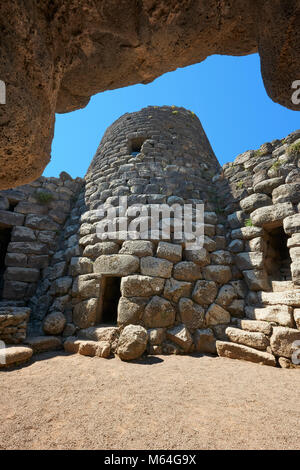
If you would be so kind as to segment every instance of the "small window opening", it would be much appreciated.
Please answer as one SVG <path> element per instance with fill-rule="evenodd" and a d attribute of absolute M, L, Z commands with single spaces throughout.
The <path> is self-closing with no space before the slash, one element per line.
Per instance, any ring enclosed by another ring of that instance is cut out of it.
<path fill-rule="evenodd" d="M 121 278 L 119 277 L 109 277 L 105 279 L 105 285 L 103 298 L 103 302 L 101 323 L 116 325 L 117 323 L 117 313 L 119 300 L 121 296 L 120 288 Z"/>
<path fill-rule="evenodd" d="M 129 152 L 132 156 L 136 156 L 141 152 L 143 143 L 146 141 L 145 137 L 140 137 L 132 139 L 131 140 L 129 146 Z"/>
<path fill-rule="evenodd" d="M 4 229 L 0 229 L 0 298 L 2 298 L 3 287 L 4 281 L 3 277 L 5 269 L 6 269 L 5 263 L 5 259 L 7 251 L 7 249 L 11 239 L 12 228 L 6 228 Z"/>
<path fill-rule="evenodd" d="M 266 262 L 266 268 L 271 280 L 278 281 L 289 281 L 292 279 L 291 274 L 291 267 L 290 269 L 291 261 L 288 246 L 287 247 L 288 236 L 286 235 L 282 226 L 280 226 L 268 232 L 269 237 L 267 243 Z"/>

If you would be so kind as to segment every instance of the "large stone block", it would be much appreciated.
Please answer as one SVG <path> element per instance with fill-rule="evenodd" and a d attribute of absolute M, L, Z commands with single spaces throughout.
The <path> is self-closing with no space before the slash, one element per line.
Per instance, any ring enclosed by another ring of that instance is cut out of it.
<path fill-rule="evenodd" d="M 153 256 L 153 244 L 151 241 L 143 240 L 127 240 L 123 242 L 122 247 L 120 251 L 120 254 L 130 254 L 135 256 L 142 257 Z"/>
<path fill-rule="evenodd" d="M 141 273 L 142 275 L 158 277 L 165 278 L 170 278 L 172 273 L 173 265 L 170 261 L 153 257 L 148 256 L 148 257 L 141 258 Z"/>
<path fill-rule="evenodd" d="M 239 229 L 232 230 L 231 235 L 232 240 L 239 239 L 246 240 L 250 240 L 253 238 L 261 236 L 263 232 L 262 228 L 258 227 L 250 226 L 246 226 L 248 227 L 243 227 Z"/>
<path fill-rule="evenodd" d="M 193 339 L 195 346 L 196 351 L 200 353 L 207 354 L 215 354 L 216 352 L 216 339 L 212 330 L 208 328 L 206 329 L 197 329 L 193 336 Z"/>
<path fill-rule="evenodd" d="M 285 218 L 290 216 L 294 214 L 294 209 L 292 203 L 287 202 L 285 203 L 278 203 L 271 206 L 264 207 L 257 209 L 251 213 L 251 219 L 254 225 L 261 227 L 267 228 L 268 229 L 280 226 Z"/>
<path fill-rule="evenodd" d="M 268 277 L 267 273 L 264 270 L 260 270 L 256 269 L 254 270 L 247 270 L 243 271 L 244 278 L 247 284 L 249 289 L 253 291 L 268 290 L 270 289 Z"/>
<path fill-rule="evenodd" d="M 179 263 L 177 263 L 174 267 L 174 272 L 173 277 L 178 280 L 187 281 L 195 281 L 199 279 L 202 279 L 202 272 L 200 266 L 190 261 L 183 261 Z"/>
<path fill-rule="evenodd" d="M 24 267 L 8 267 L 5 272 L 4 278 L 10 281 L 32 282 L 36 282 L 39 280 L 40 276 L 40 271 L 37 269 Z"/>
<path fill-rule="evenodd" d="M 300 214 L 296 214 L 294 215 L 290 215 L 287 217 L 285 219 L 283 223 L 284 229 L 286 234 L 290 235 L 295 233 L 299 233 L 300 231 Z"/>
<path fill-rule="evenodd" d="M 273 327 L 273 333 L 270 342 L 273 353 L 278 356 L 282 356 L 287 358 L 291 358 L 294 352 L 298 351 L 300 348 L 300 331 L 296 329 L 287 328 L 281 327 Z"/>
<path fill-rule="evenodd" d="M 3 350 L 1 355 L 4 360 L 0 362 L 0 368 L 6 367 L 8 366 L 17 365 L 23 363 L 27 361 L 32 357 L 33 351 L 30 347 L 24 346 L 13 346 L 5 348 L 4 353 Z"/>
<path fill-rule="evenodd" d="M 234 343 L 227 342 L 221 341 L 217 341 L 216 344 L 217 352 L 220 357 L 227 357 L 233 359 L 237 359 L 244 360 L 264 365 L 267 365 L 276 367 L 276 362 L 275 357 L 271 354 L 263 351 L 259 351 L 253 348 L 247 346 Z"/>
<path fill-rule="evenodd" d="M 219 265 L 230 265 L 232 262 L 233 261 L 232 256 L 230 252 L 225 250 L 220 250 L 216 251 L 211 254 L 211 258 L 212 264 Z"/>
<path fill-rule="evenodd" d="M 124 328 L 121 334 L 119 339 L 117 349 L 117 353 L 122 360 L 133 360 L 138 358 L 145 352 L 147 344 L 148 338 L 147 331 L 142 326 L 136 325 L 129 325 Z"/>
<path fill-rule="evenodd" d="M 43 323 L 43 329 L 46 334 L 51 335 L 56 335 L 61 334 L 66 324 L 66 319 L 64 315 L 60 312 L 52 312 L 46 316 Z"/>
<path fill-rule="evenodd" d="M 23 224 L 24 220 L 24 215 L 9 211 L 1 210 L 0 211 L 0 227 L 3 228 L 8 228 L 14 226 L 20 226 Z"/>
<path fill-rule="evenodd" d="M 196 284 L 194 289 L 192 295 L 193 300 L 199 304 L 205 306 L 207 306 L 214 302 L 218 292 L 218 288 L 216 283 L 213 281 L 199 280 Z"/>
<path fill-rule="evenodd" d="M 95 260 L 94 265 L 94 272 L 98 274 L 109 276 L 127 276 L 131 274 L 135 273 L 139 271 L 139 258 L 135 256 L 123 254 L 124 255 L 115 254 L 110 255 L 102 255 Z"/>
<path fill-rule="evenodd" d="M 289 306 L 285 305 L 273 305 L 262 308 L 256 307 L 251 307 L 249 306 L 245 309 L 247 317 L 253 320 L 257 320 L 267 322 L 277 323 L 279 325 L 289 327 L 293 327 L 294 324 L 293 319 L 293 308 Z"/>
<path fill-rule="evenodd" d="M 193 343 L 193 340 L 187 328 L 183 325 L 178 325 L 170 329 L 168 329 L 166 333 L 167 338 L 176 344 L 185 352 L 189 352 L 190 349 Z"/>
<path fill-rule="evenodd" d="M 11 241 L 16 241 L 27 242 L 36 241 L 36 235 L 34 231 L 28 227 L 19 226 L 15 226 L 12 231 Z"/>
<path fill-rule="evenodd" d="M 186 325 L 189 330 L 194 330 L 198 328 L 202 328 L 204 325 L 204 317 L 205 313 L 203 308 L 199 305 L 194 302 L 190 299 L 186 298 L 181 298 L 179 302 L 179 311 L 182 323 Z"/>
<path fill-rule="evenodd" d="M 73 296 L 82 298 L 83 299 L 87 299 L 92 297 L 96 298 L 100 296 L 101 275 L 92 273 L 91 274 L 81 275 L 74 279 L 72 288 L 72 292 Z"/>
<path fill-rule="evenodd" d="M 84 257 L 95 259 L 102 255 L 116 254 L 119 252 L 119 248 L 120 248 L 118 244 L 114 242 L 99 242 L 93 245 L 89 245 L 85 246 L 83 254 Z"/>
<path fill-rule="evenodd" d="M 218 295 L 215 301 L 217 304 L 223 307 L 228 307 L 237 296 L 236 292 L 233 286 L 229 284 L 226 284 L 220 288 Z"/>
<path fill-rule="evenodd" d="M 27 255 L 19 253 L 7 253 L 5 259 L 5 265 L 8 267 L 26 267 L 27 265 Z"/>
<path fill-rule="evenodd" d="M 154 296 L 146 306 L 143 318 L 144 323 L 147 328 L 168 327 L 172 326 L 175 321 L 175 310 L 171 303 L 167 300 L 157 296 Z"/>
<path fill-rule="evenodd" d="M 207 326 L 210 326 L 222 324 L 226 324 L 230 323 L 231 317 L 228 311 L 216 304 L 212 304 L 208 309 L 205 316 L 205 322 Z"/>
<path fill-rule="evenodd" d="M 228 327 L 226 330 L 226 334 L 230 340 L 235 343 L 241 344 L 260 350 L 266 350 L 270 343 L 269 339 L 261 332 L 252 332 L 243 330 L 238 328 Z"/>
<path fill-rule="evenodd" d="M 141 297 L 149 297 L 161 294 L 164 288 L 165 280 L 162 278 L 138 275 L 130 275 L 122 278 L 121 283 L 121 291 L 123 296 L 128 297 L 132 297 L 136 296 Z"/>
<path fill-rule="evenodd" d="M 162 258 L 174 263 L 179 262 L 182 258 L 182 247 L 183 246 L 165 242 L 160 241 L 158 245 L 157 252 L 157 256 L 158 258 Z"/>
<path fill-rule="evenodd" d="M 296 204 L 300 201 L 300 183 L 287 183 L 289 184 L 284 184 L 278 187 L 273 190 L 272 195 L 273 202 L 274 204 L 279 203 L 290 202 Z"/>
<path fill-rule="evenodd" d="M 56 231 L 59 230 L 60 226 L 58 223 L 54 222 L 51 218 L 47 216 L 43 216 L 32 214 L 26 216 L 25 225 L 26 226 L 33 229 L 44 230 Z M 17 224 L 20 225 L 22 224 Z"/>
<path fill-rule="evenodd" d="M 211 265 L 203 268 L 203 270 L 204 276 L 206 280 L 211 280 L 220 284 L 224 284 L 230 281 L 232 277 L 232 275 L 231 270 L 229 266 L 215 265 Z"/>
<path fill-rule="evenodd" d="M 140 324 L 142 322 L 142 318 L 144 313 L 145 307 L 147 304 L 148 300 L 142 297 L 132 297 L 128 298 L 124 297 L 121 297 L 118 304 L 118 315 L 117 317 L 118 321 L 118 325 Z"/>
<path fill-rule="evenodd" d="M 240 253 L 236 255 L 235 259 L 238 267 L 241 271 L 255 269 L 259 269 L 263 268 L 264 262 L 264 256 L 262 252 L 243 252 L 245 253 Z"/>
<path fill-rule="evenodd" d="M 250 213 L 259 208 L 267 206 L 272 204 L 272 201 L 270 197 L 265 194 L 261 193 L 255 193 L 249 196 L 248 196 L 240 201 L 240 205 L 244 212 Z M 277 201 L 280 202 L 282 201 Z"/>
<path fill-rule="evenodd" d="M 47 244 L 36 242 L 10 242 L 8 246 L 8 252 L 11 253 L 32 254 L 42 255 L 43 254 L 48 254 L 48 249 L 46 245 Z"/>
<path fill-rule="evenodd" d="M 81 302 L 75 305 L 73 312 L 73 320 L 76 326 L 80 328 L 87 328 L 94 325 L 96 319 L 97 313 L 98 299 L 94 298 L 89 299 Z"/>
<path fill-rule="evenodd" d="M 190 282 L 178 281 L 175 279 L 171 278 L 166 280 L 165 285 L 164 292 L 163 294 L 165 298 L 175 303 L 179 303 L 178 302 L 181 297 L 190 297 L 192 288 L 192 283 Z"/>

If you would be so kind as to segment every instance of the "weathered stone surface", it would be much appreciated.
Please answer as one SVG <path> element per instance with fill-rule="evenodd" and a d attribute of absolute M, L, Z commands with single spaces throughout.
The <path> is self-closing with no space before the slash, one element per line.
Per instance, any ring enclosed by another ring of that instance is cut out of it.
<path fill-rule="evenodd" d="M 54 231 L 59 230 L 60 227 L 58 223 L 54 222 L 50 217 L 46 216 L 42 216 L 33 214 L 29 214 L 26 218 L 25 223 L 26 226 L 33 229 Z"/>
<path fill-rule="evenodd" d="M 55 295 L 64 295 L 68 293 L 72 285 L 73 280 L 72 277 L 68 276 L 64 276 L 64 277 L 59 278 L 54 281 L 51 286 L 50 291 L 52 293 Z"/>
<path fill-rule="evenodd" d="M 121 359 L 126 361 L 133 360 L 138 358 L 145 352 L 147 344 L 148 338 L 147 331 L 142 326 L 136 325 L 129 325 L 124 328 L 121 334 L 118 342 L 117 353 Z"/>
<path fill-rule="evenodd" d="M 199 304 L 205 306 L 209 305 L 214 302 L 218 292 L 217 284 L 213 281 L 199 280 L 196 284 L 194 289 L 192 295 L 193 300 Z"/>
<path fill-rule="evenodd" d="M 250 320 L 243 319 L 241 320 L 237 320 L 233 323 L 237 325 L 237 327 L 247 331 L 253 332 L 257 332 L 262 333 L 268 336 L 272 333 L 272 325 L 266 321 Z"/>
<path fill-rule="evenodd" d="M 199 265 L 200 266 L 205 266 L 209 264 L 210 262 L 210 257 L 208 251 L 204 248 L 202 248 L 198 250 L 185 250 L 185 258 L 187 261 L 191 261 Z"/>
<path fill-rule="evenodd" d="M 163 278 L 170 278 L 172 273 L 173 265 L 172 263 L 166 260 L 148 256 L 148 257 L 141 258 L 141 274 L 148 276 L 155 276 Z"/>
<path fill-rule="evenodd" d="M 79 354 L 86 356 L 95 357 L 95 356 L 99 357 L 108 358 L 110 355 L 110 345 L 108 342 L 104 341 L 94 342 L 96 341 L 80 341 L 78 351 Z"/>
<path fill-rule="evenodd" d="M 282 356 L 290 359 L 295 351 L 299 350 L 300 346 L 300 331 L 295 329 L 280 327 L 274 327 L 270 342 L 273 353 L 278 356 Z"/>
<path fill-rule="evenodd" d="M 284 177 L 274 177 L 276 178 L 272 178 L 264 180 L 254 185 L 254 192 L 260 193 L 271 194 L 274 189 L 278 186 L 284 182 Z"/>
<path fill-rule="evenodd" d="M 197 329 L 193 336 L 193 339 L 195 346 L 196 351 L 200 353 L 215 354 L 216 352 L 216 339 L 212 330 L 208 328 L 206 329 Z"/>
<path fill-rule="evenodd" d="M 296 203 L 300 202 L 300 183 L 288 183 L 290 184 L 285 184 L 278 187 L 273 190 L 272 196 L 273 202 L 274 204 L 278 203 L 291 202 L 296 204 Z"/>
<path fill-rule="evenodd" d="M 286 305 L 273 305 L 262 308 L 254 307 L 246 307 L 246 316 L 251 319 L 256 320 L 267 322 L 273 322 L 283 326 L 289 327 L 293 327 L 293 308 Z"/>
<path fill-rule="evenodd" d="M 24 346 L 10 346 L 6 348 L 4 349 L 6 350 L 1 350 L 1 355 L 0 368 L 16 365 L 23 363 L 27 361 L 32 357 L 33 351 L 30 347 Z"/>
<path fill-rule="evenodd" d="M 79 2 L 58 4 L 52 16 L 50 5 L 40 10 L 36 4 L 31 8 L 16 1 L 1 4 L 1 15 L 4 29 L 8 31 L 3 51 L 1 76 L 7 85 L 8 98 L 10 105 L 5 107 L 3 121 L 6 125 L 3 131 L 1 181 L 1 188 L 15 186 L 33 180 L 41 174 L 49 159 L 55 112 L 67 112 L 86 106 L 91 95 L 109 88 L 118 88 L 140 82 L 145 83 L 172 69 L 201 61 L 209 55 L 218 54 L 244 55 L 260 50 L 263 77 L 268 94 L 276 101 L 292 109 L 298 109 L 291 99 L 291 84 L 298 75 L 298 31 L 294 20 L 297 16 L 298 3 L 287 6 L 269 0 L 260 5 L 249 1 L 238 1 L 223 8 L 214 0 L 207 3 L 200 2 L 178 6 L 175 16 L 171 17 L 174 6 L 165 1 L 149 5 L 145 3 L 139 6 L 134 2 L 121 3 L 116 1 L 103 2 L 99 11 L 94 4 L 83 7 Z M 138 70 L 133 66 L 142 54 L 144 63 Z M 99 31 L 103 41 L 94 38 L 94 31 Z M 74 24 L 82 25 L 75 35 L 73 28 Z M 17 33 L 23 27 L 24 35 L 20 39 Z M 74 61 L 67 60 L 75 50 Z M 15 25 L 9 28 L 5 24 L 11 24 L 12 17 Z M 14 89 L 9 89 L 15 76 Z M 135 27 L 142 23 L 142 32 Z M 215 44 L 211 44 L 211 37 L 216 37 Z M 123 44 L 129 45 L 124 52 Z M 21 103 L 23 112 L 19 112 Z"/>
<path fill-rule="evenodd" d="M 39 353 L 47 351 L 61 349 L 62 347 L 62 343 L 61 339 L 55 336 L 39 336 L 35 337 L 27 337 L 25 341 L 23 342 L 26 344 L 32 349 L 34 353 Z"/>
<path fill-rule="evenodd" d="M 189 330 L 194 330 L 198 328 L 202 328 L 204 325 L 204 315 L 205 313 L 203 308 L 199 305 L 195 303 L 190 299 L 186 298 L 181 298 L 179 302 L 179 311 L 182 323 L 186 325 Z"/>
<path fill-rule="evenodd" d="M 46 317 L 43 324 L 43 329 L 46 334 L 53 335 L 58 335 L 62 332 L 64 328 L 66 323 L 66 319 L 64 315 L 60 312 L 53 312 L 46 316 Z"/>
<path fill-rule="evenodd" d="M 243 227 L 239 229 L 236 229 L 231 232 L 231 238 L 234 239 L 240 239 L 249 240 L 253 238 L 261 236 L 263 231 L 260 227 L 248 226 L 247 227 Z"/>
<path fill-rule="evenodd" d="M 119 253 L 122 254 L 130 254 L 135 256 L 142 257 L 153 256 L 153 245 L 151 241 L 143 240 L 128 240 L 123 242 L 123 244 L 121 249 Z"/>
<path fill-rule="evenodd" d="M 216 304 L 212 304 L 208 309 L 205 316 L 205 322 L 207 326 L 210 326 L 222 324 L 226 324 L 230 323 L 231 317 L 228 311 L 226 310 L 222 307 Z"/>
<path fill-rule="evenodd" d="M 250 213 L 257 209 L 261 207 L 267 206 L 272 204 L 272 201 L 270 197 L 265 194 L 261 193 L 255 193 L 245 198 L 240 201 L 240 205 L 244 212 Z M 279 201 L 277 202 L 281 202 L 283 201 Z"/>
<path fill-rule="evenodd" d="M 263 270 L 247 270 L 243 271 L 244 278 L 250 290 L 256 291 L 265 290 L 269 290 L 269 283 L 267 273 Z"/>
<path fill-rule="evenodd" d="M 300 232 L 300 214 L 294 214 L 296 215 L 291 215 L 288 217 L 286 217 L 283 223 L 284 229 L 286 234 L 287 233 L 289 235 Z"/>
<path fill-rule="evenodd" d="M 288 217 L 294 214 L 294 209 L 292 203 L 286 202 L 284 203 L 280 203 L 274 204 L 270 206 L 260 208 L 251 213 L 251 219 L 254 225 L 261 227 L 264 227 L 270 229 L 282 225 L 283 220 Z"/>
<path fill-rule="evenodd" d="M 155 295 L 149 302 L 146 307 L 143 318 L 144 323 L 147 328 L 168 327 L 172 326 L 175 320 L 175 310 L 169 301 Z"/>
<path fill-rule="evenodd" d="M 97 258 L 94 264 L 94 272 L 98 274 L 108 275 L 115 276 L 127 276 L 136 272 L 139 270 L 139 258 L 135 256 L 125 254 L 121 255 L 115 254 L 117 255 L 111 254 L 113 255 L 103 255 Z"/>
<path fill-rule="evenodd" d="M 2 228 L 6 228 L 11 227 L 17 225 L 22 225 L 24 220 L 24 215 L 16 213 L 9 211 L 0 210 L 0 227 Z"/>
<path fill-rule="evenodd" d="M 148 330 L 149 343 L 152 345 L 161 345 L 162 343 L 165 339 L 165 331 L 167 331 L 163 328 L 153 328 Z"/>
<path fill-rule="evenodd" d="M 227 357 L 233 359 L 237 359 L 244 360 L 252 362 L 276 367 L 276 362 L 275 357 L 271 354 L 263 351 L 259 351 L 253 348 L 239 344 L 221 341 L 217 341 L 216 344 L 217 352 L 220 357 Z"/>
<path fill-rule="evenodd" d="M 298 308 L 296 309 L 294 309 L 294 318 L 296 326 L 300 331 L 300 309 Z"/>
<path fill-rule="evenodd" d="M 144 311 L 148 301 L 149 300 L 142 297 L 132 297 L 128 298 L 124 297 L 121 297 L 118 304 L 118 324 L 120 325 L 137 324 L 141 323 Z"/>
<path fill-rule="evenodd" d="M 132 276 L 123 277 L 121 281 L 121 291 L 123 296 L 128 297 L 148 297 L 161 294 L 163 290 L 166 281 L 162 278 L 157 278 L 148 276 L 136 275 L 130 275 Z"/>
<path fill-rule="evenodd" d="M 182 246 L 165 242 L 159 242 L 157 250 L 157 254 L 158 258 L 163 258 L 175 263 L 180 261 L 182 258 Z"/>
<path fill-rule="evenodd" d="M 70 263 L 69 270 L 69 274 L 72 276 L 87 274 L 92 273 L 93 271 L 93 264 L 91 260 L 89 258 L 85 257 L 72 257 Z"/>
<path fill-rule="evenodd" d="M 194 281 L 202 278 L 202 272 L 200 266 L 190 261 L 183 261 L 179 263 L 178 263 L 174 266 L 174 270 L 173 277 L 178 280 L 187 281 Z"/>
<path fill-rule="evenodd" d="M 83 299 L 88 299 L 92 297 L 95 298 L 99 297 L 100 291 L 101 275 L 95 274 L 89 274 L 81 275 L 74 279 L 72 290 L 72 295 L 75 297 L 79 297 Z"/>
<path fill-rule="evenodd" d="M 177 281 L 176 279 L 171 278 L 166 280 L 165 285 L 164 292 L 163 294 L 165 298 L 176 303 L 178 302 L 181 297 L 190 297 L 192 288 L 192 283 L 188 282 L 181 281 Z"/>
<path fill-rule="evenodd" d="M 222 286 L 215 301 L 215 303 L 223 307 L 228 307 L 237 296 L 236 292 L 234 288 L 234 287 L 229 284 Z"/>
<path fill-rule="evenodd" d="M 117 327 L 104 326 L 102 327 L 90 327 L 86 329 L 83 329 L 79 331 L 79 337 L 94 341 L 102 341 L 107 342 L 111 344 L 115 342 L 118 339 L 119 335 L 119 328 Z"/>
<path fill-rule="evenodd" d="M 245 301 L 242 299 L 234 299 L 226 308 L 231 315 L 235 317 L 242 318 L 244 315 Z"/>
<path fill-rule="evenodd" d="M 76 326 L 80 328 L 87 328 L 95 323 L 96 319 L 96 315 L 97 309 L 98 299 L 92 298 L 81 302 L 75 305 L 73 312 L 73 320 Z"/>
<path fill-rule="evenodd" d="M 202 278 L 202 272 L 200 266 L 190 261 L 183 261 L 179 263 L 178 263 L 174 266 L 174 270 L 173 277 L 178 280 L 187 281 L 194 281 Z"/>
<path fill-rule="evenodd" d="M 228 327 L 226 330 L 226 334 L 230 340 L 235 343 L 241 344 L 260 350 L 266 350 L 270 343 L 268 338 L 264 334 L 260 332 L 252 332 L 243 330 L 238 328 Z"/>
<path fill-rule="evenodd" d="M 215 265 L 210 265 L 203 268 L 203 271 L 205 279 L 214 281 L 220 284 L 224 284 L 231 280 L 232 276 L 231 270 L 229 266 Z"/>
<path fill-rule="evenodd" d="M 238 267 L 241 271 L 245 270 L 256 269 L 260 269 L 263 267 L 264 263 L 264 256 L 262 252 L 243 252 L 245 253 L 240 253 L 236 255 L 235 260 Z"/>
<path fill-rule="evenodd" d="M 5 272 L 4 278 L 10 281 L 17 281 L 36 282 L 39 280 L 40 274 L 39 270 L 31 268 L 23 267 L 25 268 L 19 267 L 8 267 Z"/>
<path fill-rule="evenodd" d="M 117 254 L 119 250 L 119 246 L 117 243 L 111 242 L 99 242 L 93 245 L 89 245 L 85 246 L 83 254 L 84 257 L 95 259 L 102 255 L 115 254 Z"/>
<path fill-rule="evenodd" d="M 211 260 L 212 264 L 221 265 L 230 265 L 232 262 L 232 256 L 230 252 L 223 250 L 219 250 L 214 252 L 211 254 Z"/>
<path fill-rule="evenodd" d="M 300 307 L 300 290 L 293 290 L 295 291 L 275 292 L 259 292 L 258 294 L 258 298 L 260 302 L 265 304 L 268 305 L 275 305 L 279 304 L 283 305 L 290 306 Z"/>
<path fill-rule="evenodd" d="M 166 331 L 166 335 L 168 339 L 169 339 L 180 347 L 184 352 L 188 352 L 193 344 L 193 340 L 187 328 L 183 325 L 178 325 Z"/>

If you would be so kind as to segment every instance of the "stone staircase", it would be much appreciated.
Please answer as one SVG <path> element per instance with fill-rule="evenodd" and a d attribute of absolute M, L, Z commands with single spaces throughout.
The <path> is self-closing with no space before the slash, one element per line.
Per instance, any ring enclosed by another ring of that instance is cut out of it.
<path fill-rule="evenodd" d="M 225 332 L 229 341 L 217 341 L 217 351 L 220 356 L 246 360 L 257 363 L 275 366 L 279 363 L 280 367 L 294 367 L 290 359 L 293 352 L 292 345 L 294 341 L 300 340 L 300 286 L 294 286 L 293 281 L 272 281 L 272 291 L 268 292 L 258 292 L 258 298 L 260 305 L 245 308 L 245 315 L 247 319 L 233 319 L 231 324 Z"/>

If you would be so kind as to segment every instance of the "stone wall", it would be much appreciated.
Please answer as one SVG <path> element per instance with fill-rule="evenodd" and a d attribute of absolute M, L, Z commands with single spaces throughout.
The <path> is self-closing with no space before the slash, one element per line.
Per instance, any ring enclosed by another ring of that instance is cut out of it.
<path fill-rule="evenodd" d="M 25 342 L 33 352 L 64 346 L 66 351 L 108 357 L 114 352 L 126 360 L 137 358 L 145 351 L 149 354 L 181 354 L 194 352 L 243 359 L 274 366 L 292 367 L 293 343 L 300 340 L 300 273 L 299 263 L 300 237 L 300 130 L 283 140 L 265 144 L 257 151 L 249 151 L 237 157 L 234 162 L 220 167 L 197 117 L 192 112 L 176 107 L 148 107 L 136 113 L 126 114 L 107 129 L 84 180 L 72 180 L 65 173 L 59 178 L 42 178 L 27 186 L 0 193 L 0 219 L 3 229 L 12 229 L 5 259 L 3 298 L 0 305 L 0 338 L 8 343 Z M 150 208 L 158 204 L 173 205 L 204 204 L 204 244 L 202 248 L 190 249 L 188 236 L 176 237 L 174 223 L 168 234 L 162 220 L 155 236 L 149 234 Z M 128 239 L 128 232 L 140 228 L 141 239 Z M 114 226 L 105 212 L 108 208 L 115 210 Z M 131 225 L 122 230 L 124 220 Z M 8 238 L 6 231 L 3 236 L 4 245 Z M 126 196 L 127 208 L 122 206 Z"/>
<path fill-rule="evenodd" d="M 42 177 L 30 184 L 13 189 L 0 192 L 0 233 L 5 233 L 1 240 L 2 261 L 1 274 L 0 329 L 0 339 L 6 342 L 15 343 L 24 341 L 26 332 L 26 326 L 29 319 L 30 310 L 27 305 L 32 306 L 31 298 L 35 295 L 40 280 L 58 246 L 64 224 L 69 215 L 72 206 L 83 181 L 79 178 L 74 180 L 66 173 L 62 173 L 60 178 L 48 178 Z M 40 309 L 42 304 L 39 298 Z"/>

